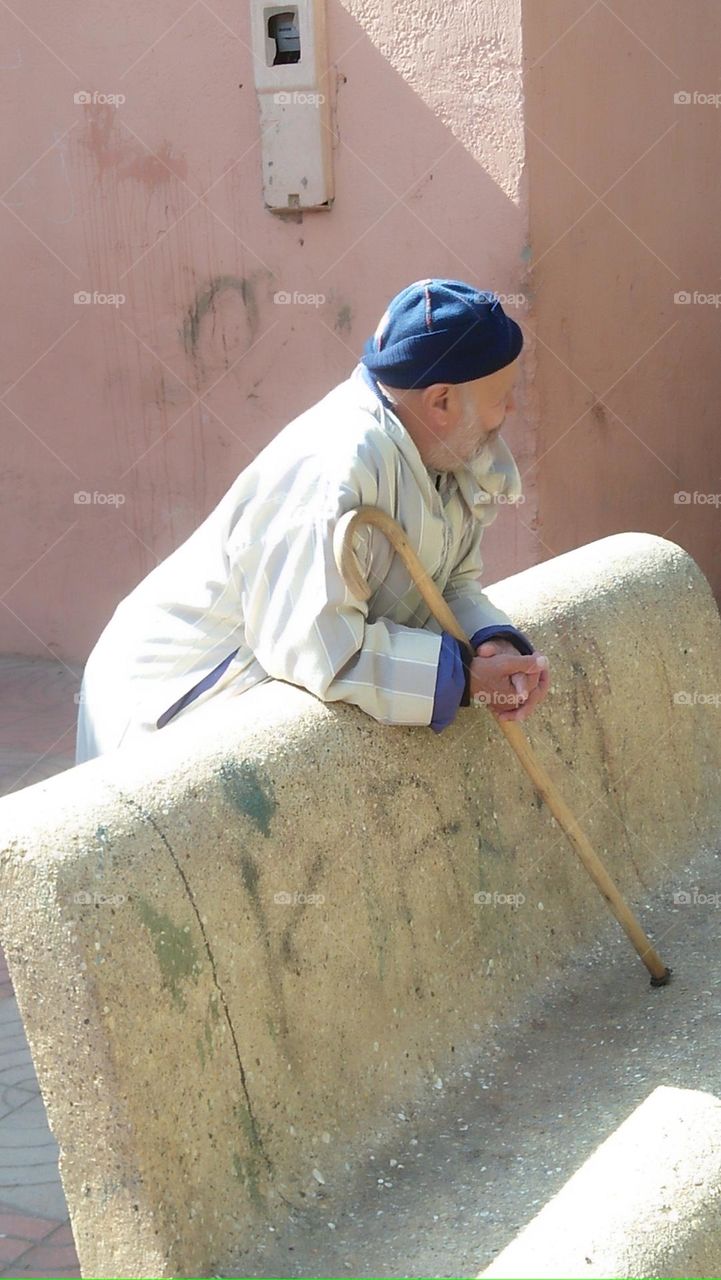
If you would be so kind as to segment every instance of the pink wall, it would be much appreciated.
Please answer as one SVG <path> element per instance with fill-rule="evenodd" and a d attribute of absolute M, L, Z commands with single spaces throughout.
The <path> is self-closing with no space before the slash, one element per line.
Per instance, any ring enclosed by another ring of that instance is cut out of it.
<path fill-rule="evenodd" d="M 538 434 L 533 472 L 538 484 L 540 560 L 619 530 L 644 530 L 668 537 L 690 551 L 721 595 L 721 523 L 721 315 L 720 184 L 721 96 L 718 51 L 721 46 L 721 11 L 716 0 L 616 0 L 591 4 L 583 0 L 525 0 L 523 25 L 531 236 L 533 247 L 533 322 L 541 340 L 537 345 Z M 713 302 L 674 303 L 677 291 L 715 297 Z M 691 94 L 692 102 L 674 103 L 678 92 Z M 673 501 L 683 491 L 692 499 L 686 504 Z M 716 94 L 716 106 L 699 96 Z"/>
<path fill-rule="evenodd" d="M 118 601 L 199 523 L 250 459 L 283 425 L 349 373 L 391 295 L 416 277 L 445 274 L 531 300 L 531 307 L 507 305 L 526 333 L 519 407 L 505 432 L 524 476 L 527 502 L 502 512 L 486 536 L 486 582 L 616 529 L 638 528 L 666 534 L 686 546 L 719 587 L 715 550 L 720 511 L 709 504 L 674 505 L 674 491 L 721 491 L 716 404 L 718 310 L 711 305 L 675 306 L 674 291 L 718 289 L 718 111 L 706 104 L 674 105 L 674 91 L 720 89 L 712 54 L 721 37 L 721 16 L 711 0 L 695 0 L 687 11 L 666 0 L 587 5 L 586 0 L 525 0 L 494 0 L 438 8 L 431 0 L 327 0 L 331 70 L 326 86 L 336 121 L 334 209 L 285 223 L 263 209 L 258 125 L 246 1 L 123 7 L 105 0 L 77 0 L 69 7 L 27 0 L 20 18 L 0 9 L 5 130 L 2 216 L 7 316 L 2 354 L 3 509 L 7 528 L 0 562 L 0 651 L 84 659 Z M 122 305 L 75 305 L 78 290 L 126 295 Z M 324 295 L 319 306 L 274 304 L 278 290 Z M 77 90 L 126 96 L 121 106 L 74 103 Z M 118 496 L 117 502 L 75 503 L 77 492 Z M 619 178 L 602 207 L 593 199 Z"/>
<path fill-rule="evenodd" d="M 4 88 L 16 125 L 7 132 L 2 179 L 5 288 L 16 319 L 3 344 L 4 509 L 8 530 L 1 563 L 0 650 L 84 659 L 119 599 L 198 525 L 250 458 L 289 420 L 349 374 L 392 293 L 427 274 L 461 277 L 504 293 L 518 292 L 526 261 L 518 4 L 463 2 L 440 20 L 431 0 L 404 6 L 329 3 L 330 81 L 337 123 L 335 208 L 290 224 L 263 210 L 258 125 L 246 4 L 200 0 L 187 11 L 173 4 L 120 6 L 107 0 L 77 0 L 70 8 L 26 0 L 22 22 L 3 10 Z M 489 581 L 532 559 L 532 537 L 511 509 L 502 512 L 486 543 Z M 507 437 L 521 460 L 531 461 L 532 432 L 520 411 Z M 120 306 L 73 304 L 76 289 L 127 296 Z M 325 295 L 321 306 L 273 304 L 277 290 Z M 122 106 L 74 104 L 77 90 L 126 96 Z M 74 503 L 75 492 L 121 495 L 117 503 Z"/>

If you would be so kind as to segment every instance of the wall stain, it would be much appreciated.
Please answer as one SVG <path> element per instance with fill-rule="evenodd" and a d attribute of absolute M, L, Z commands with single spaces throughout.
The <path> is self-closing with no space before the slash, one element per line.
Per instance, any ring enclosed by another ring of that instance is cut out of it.
<path fill-rule="evenodd" d="M 350 333 L 352 326 L 352 311 L 350 305 L 344 305 L 339 308 L 334 327 L 337 332 L 345 331 Z"/>
<path fill-rule="evenodd" d="M 213 1038 L 214 1027 L 220 1020 L 220 1015 L 218 1007 L 218 998 L 216 993 L 211 993 L 209 1004 L 205 1017 L 203 1029 L 203 1037 L 196 1037 L 196 1044 L 201 1065 L 205 1067 L 206 1053 L 208 1058 L 212 1057 L 215 1046 Z"/>
<path fill-rule="evenodd" d="M 258 865 L 250 852 L 243 850 L 237 855 L 240 874 L 249 899 L 264 952 L 267 977 L 271 988 L 270 1015 L 266 1015 L 266 1024 L 273 1038 L 282 1037 L 285 1054 L 290 1058 L 291 1052 L 289 1027 L 282 982 L 277 970 L 278 955 L 272 944 L 272 936 L 262 892 Z M 277 806 L 268 782 L 260 777 L 256 769 L 247 761 L 235 762 L 226 760 L 222 762 L 219 772 L 229 802 L 252 819 L 264 836 L 270 835 L 270 820 Z"/>
<path fill-rule="evenodd" d="M 498 845 L 492 842 L 485 836 L 477 836 L 479 858 L 484 858 L 489 854 L 496 858 L 506 856 L 507 850 L 503 849 Z"/>
<path fill-rule="evenodd" d="M 248 761 L 238 761 L 224 760 L 218 772 L 226 795 L 230 802 L 250 819 L 266 838 L 270 835 L 270 822 L 277 808 L 277 804 L 270 780 L 262 776 L 255 766 Z M 241 868 L 245 874 L 256 877 L 253 887 L 246 883 L 249 893 L 253 893 L 257 887 L 257 871 L 251 863 L 249 867 Z"/>
<path fill-rule="evenodd" d="M 150 192 L 171 182 L 175 178 L 187 182 L 188 166 L 186 157 L 174 155 L 172 145 L 168 140 L 153 142 L 152 151 L 144 146 L 127 133 L 123 133 L 118 125 L 116 108 L 107 103 L 84 104 L 86 133 L 80 140 L 93 157 L 101 176 L 112 171 L 118 179 L 134 179 Z"/>
<path fill-rule="evenodd" d="M 263 1205 L 260 1184 L 263 1171 L 262 1160 L 262 1149 L 258 1141 L 254 1126 L 246 1109 L 242 1104 L 236 1104 L 233 1108 L 233 1115 L 243 1135 L 248 1154 L 244 1159 L 237 1152 L 233 1153 L 232 1160 L 235 1177 L 242 1183 L 256 1209 L 261 1209 Z"/>
<path fill-rule="evenodd" d="M 249 854 L 241 853 L 240 860 L 241 875 L 247 892 L 254 900 L 258 900 L 258 892 L 259 874 L 257 866 Z"/>
<path fill-rule="evenodd" d="M 266 1181 L 273 1182 L 273 1170 L 271 1160 L 264 1147 L 255 1115 L 253 1110 L 244 1067 L 240 1053 L 239 1043 L 224 993 L 218 981 L 216 964 L 207 934 L 187 876 L 169 841 L 152 814 L 142 805 L 116 787 L 111 787 L 126 806 L 152 828 L 165 847 L 182 882 L 196 919 L 210 967 L 212 981 L 218 1001 L 217 1007 L 218 1017 L 224 1019 L 230 1033 L 242 1091 L 245 1102 L 243 1110 L 245 1131 L 249 1130 L 252 1149 L 258 1153 L 258 1166 L 262 1168 L 264 1190 Z M 296 1208 L 280 1190 L 275 1190 L 280 1199 L 291 1207 Z M 151 908 L 152 915 L 159 917 L 158 913 Z"/>
<path fill-rule="evenodd" d="M 197 291 L 194 299 L 187 311 L 183 326 L 179 334 L 186 352 L 191 358 L 196 358 L 202 323 L 209 312 L 215 319 L 216 311 L 216 299 L 227 290 L 233 290 L 239 294 L 246 309 L 251 339 L 255 340 L 258 324 L 258 307 L 253 287 L 249 279 L 229 274 L 224 274 L 212 278 L 203 288 Z M 226 350 L 226 367 L 228 362 Z"/>
<path fill-rule="evenodd" d="M 294 953 L 293 934 L 305 913 L 310 909 L 317 910 L 317 904 L 306 901 L 295 904 L 295 908 L 291 913 L 290 918 L 281 935 L 280 952 L 285 963 L 289 965 L 300 964 L 301 958 Z M 303 890 L 306 895 L 315 894 L 325 866 L 326 860 L 323 854 L 318 853 L 312 862 L 307 879 L 307 889 Z"/>
<path fill-rule="evenodd" d="M 202 969 L 202 964 L 190 936 L 189 926 L 179 927 L 165 913 L 159 912 L 144 898 L 138 895 L 135 901 L 141 919 L 150 933 L 161 973 L 163 985 L 170 991 L 173 1001 L 180 1010 L 186 1008 L 182 984 L 187 978 L 196 981 Z"/>
<path fill-rule="evenodd" d="M 266 1015 L 266 1024 L 274 1040 L 279 1033 L 287 1047 L 289 1043 L 289 1029 L 283 987 L 277 971 L 277 954 L 272 947 L 271 932 L 260 888 L 260 878 L 258 868 L 252 856 L 247 852 L 242 852 L 239 857 L 240 873 L 249 898 L 264 951 L 266 964 L 266 971 L 271 990 L 271 997 L 269 1015 Z M 288 1046 L 285 1052 L 290 1053 Z"/>

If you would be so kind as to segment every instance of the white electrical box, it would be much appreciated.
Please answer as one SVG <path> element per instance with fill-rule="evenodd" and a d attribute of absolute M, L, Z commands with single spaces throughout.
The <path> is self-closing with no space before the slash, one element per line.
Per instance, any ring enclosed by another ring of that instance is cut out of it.
<path fill-rule="evenodd" d="M 264 199 L 266 206 L 274 212 L 289 213 L 294 210 L 330 208 L 333 198 L 331 131 L 325 13 L 325 0 L 297 0 L 287 5 L 267 4 L 260 0 L 250 0 L 253 69 L 259 104 Z"/>

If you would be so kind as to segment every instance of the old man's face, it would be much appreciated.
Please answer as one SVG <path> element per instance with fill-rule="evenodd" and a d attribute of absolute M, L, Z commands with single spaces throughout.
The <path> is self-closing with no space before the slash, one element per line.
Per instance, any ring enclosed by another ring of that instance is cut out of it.
<path fill-rule="evenodd" d="M 440 469 L 452 468 L 460 463 L 482 463 L 484 454 L 489 465 L 493 458 L 493 445 L 503 425 L 506 415 L 516 407 L 513 390 L 519 364 L 516 360 L 501 370 L 482 378 L 449 388 L 449 400 L 453 408 L 449 414 L 452 424 L 442 440 L 433 443 L 428 462 Z"/>

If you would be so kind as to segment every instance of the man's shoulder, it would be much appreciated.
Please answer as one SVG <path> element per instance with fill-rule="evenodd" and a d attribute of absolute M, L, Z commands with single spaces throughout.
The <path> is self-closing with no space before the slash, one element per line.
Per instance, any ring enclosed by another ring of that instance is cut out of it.
<path fill-rule="evenodd" d="M 383 415 L 381 401 L 361 375 L 358 365 L 349 377 L 337 385 L 315 406 L 309 411 L 330 427 L 330 436 L 340 444 L 373 442 L 377 448 L 387 448 L 391 443 L 383 424 Z"/>
<path fill-rule="evenodd" d="M 380 402 L 372 390 L 355 371 L 351 376 L 331 389 L 325 396 L 287 423 L 239 474 L 205 523 L 214 525 L 219 521 L 229 535 L 249 506 L 270 511 L 283 507 L 287 515 L 343 507 L 351 500 L 375 505 L 395 475 L 397 446 L 384 426 Z"/>
<path fill-rule="evenodd" d="M 327 475 L 342 476 L 344 472 L 366 467 L 379 471 L 396 448 L 383 423 L 379 400 L 355 370 L 351 376 L 336 386 L 320 401 L 291 422 L 281 434 L 291 453 L 314 459 L 320 471 Z"/>

